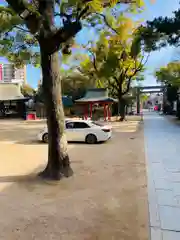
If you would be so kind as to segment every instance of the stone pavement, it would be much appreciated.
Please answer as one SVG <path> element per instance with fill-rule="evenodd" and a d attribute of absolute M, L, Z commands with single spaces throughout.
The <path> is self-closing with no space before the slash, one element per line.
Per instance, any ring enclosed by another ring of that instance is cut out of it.
<path fill-rule="evenodd" d="M 151 240 L 180 240 L 180 126 L 175 125 L 164 117 L 160 116 L 156 113 L 152 112 L 145 112 L 144 115 L 145 143 L 147 164 L 148 182 L 148 190 L 150 226 Z"/>

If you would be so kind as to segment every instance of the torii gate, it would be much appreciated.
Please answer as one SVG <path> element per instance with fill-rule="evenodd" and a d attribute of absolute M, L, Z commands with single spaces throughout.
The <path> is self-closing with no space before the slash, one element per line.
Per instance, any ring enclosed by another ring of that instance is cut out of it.
<path fill-rule="evenodd" d="M 144 86 L 136 87 L 136 96 L 137 110 L 137 114 L 140 114 L 140 94 L 145 93 L 158 93 L 162 92 L 164 93 L 164 91 L 166 87 L 167 86 L 163 86 L 162 85 L 158 86 Z M 150 90 L 148 91 L 142 92 L 144 91 L 142 90 Z M 164 94 L 163 95 L 163 100 L 164 98 Z M 160 90 L 157 90 L 158 89 Z"/>

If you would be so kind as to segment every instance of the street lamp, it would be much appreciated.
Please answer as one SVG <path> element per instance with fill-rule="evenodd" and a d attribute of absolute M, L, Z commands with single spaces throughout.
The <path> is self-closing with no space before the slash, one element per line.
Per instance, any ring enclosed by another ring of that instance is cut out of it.
<path fill-rule="evenodd" d="M 31 33 L 34 34 L 38 32 L 40 27 L 41 22 L 40 19 L 40 15 L 39 17 L 38 13 L 33 12 L 29 9 L 27 7 L 27 0 L 6 0 L 6 1 L 11 7 L 20 17 L 20 18 L 24 20 Z"/>
<path fill-rule="evenodd" d="M 20 18 L 25 21 L 26 24 L 32 34 L 36 34 L 40 29 L 41 21 L 39 20 L 41 20 L 40 16 L 39 16 L 35 13 L 30 11 L 29 9 L 25 8 L 23 12 L 19 13 Z"/>
<path fill-rule="evenodd" d="M 31 13 L 28 9 L 26 9 L 21 13 L 18 15 L 22 18 L 20 19 L 26 20 Z"/>

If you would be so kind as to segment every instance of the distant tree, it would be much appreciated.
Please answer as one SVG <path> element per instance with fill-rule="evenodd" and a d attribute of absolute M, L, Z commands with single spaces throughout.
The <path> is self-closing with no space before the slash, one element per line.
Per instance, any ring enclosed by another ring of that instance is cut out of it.
<path fill-rule="evenodd" d="M 140 99 L 142 103 L 146 102 L 147 100 L 148 102 L 149 96 L 146 94 L 144 93 L 140 95 Z"/>
<path fill-rule="evenodd" d="M 86 76 L 83 75 L 73 71 L 69 70 L 70 71 L 65 71 L 63 76 L 61 78 L 62 90 L 62 94 L 63 96 L 68 95 L 66 96 L 71 96 L 73 100 L 75 100 L 79 98 L 84 96 L 85 92 L 90 88 L 94 88 L 95 86 L 95 85 L 94 81 Z M 44 99 L 42 85 L 43 84 L 39 83 L 35 98 L 37 102 L 44 102 Z"/>
<path fill-rule="evenodd" d="M 158 17 L 151 21 L 147 21 L 145 25 L 140 27 L 139 26 L 139 30 L 137 34 L 141 37 L 144 43 L 146 51 L 153 51 L 161 48 L 166 46 L 168 44 L 174 46 L 179 46 L 180 42 L 180 9 L 176 10 L 178 11 L 173 12 L 173 16 L 171 17 Z"/>
<path fill-rule="evenodd" d="M 26 97 L 33 97 L 35 95 L 35 91 L 31 86 L 27 84 L 23 84 L 21 87 L 21 93 Z"/>
<path fill-rule="evenodd" d="M 157 79 L 157 82 L 161 82 L 162 83 L 166 86 L 165 97 L 166 100 L 164 106 L 164 112 L 169 113 L 171 113 L 173 108 L 173 102 L 177 100 L 177 91 L 180 86 L 180 63 L 178 62 L 172 62 L 168 64 L 167 65 L 167 66 L 161 68 L 155 72 L 155 75 Z"/>
<path fill-rule="evenodd" d="M 38 102 L 43 103 L 44 101 L 43 91 L 42 82 L 43 81 L 39 80 L 37 89 L 35 95 L 35 102 Z"/>
<path fill-rule="evenodd" d="M 62 91 L 63 95 L 67 95 L 72 96 L 72 99 L 75 100 L 79 98 L 84 96 L 85 92 L 90 88 L 94 88 L 95 86 L 95 81 L 87 76 L 84 75 L 77 72 L 71 71 L 69 71 L 68 74 L 63 76 L 62 79 Z"/>
<path fill-rule="evenodd" d="M 167 65 L 167 66 L 161 68 L 155 72 L 155 75 L 157 79 L 157 81 L 163 83 L 167 86 L 169 85 L 174 86 L 180 86 L 180 62 L 172 62 L 168 64 Z"/>
<path fill-rule="evenodd" d="M 77 68 L 82 74 L 86 75 L 95 79 L 98 87 L 107 87 L 109 90 L 111 95 L 118 98 L 120 105 L 120 120 L 123 121 L 125 116 L 125 96 L 129 91 L 133 80 L 143 80 L 141 73 L 144 71 L 148 56 L 145 56 L 141 51 L 140 38 L 136 36 L 136 22 L 134 22 L 129 18 L 122 15 L 116 20 L 111 19 L 113 21 L 112 28 L 108 21 L 104 15 L 105 21 L 108 25 L 108 29 L 103 32 L 100 37 L 96 44 L 91 43 L 91 46 L 86 46 L 88 53 L 86 57 L 81 63 L 80 67 Z"/>

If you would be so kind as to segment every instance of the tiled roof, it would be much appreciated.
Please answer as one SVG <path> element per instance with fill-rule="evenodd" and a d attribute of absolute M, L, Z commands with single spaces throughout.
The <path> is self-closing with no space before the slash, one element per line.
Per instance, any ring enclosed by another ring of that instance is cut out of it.
<path fill-rule="evenodd" d="M 98 88 L 96 89 L 89 89 L 86 93 L 84 97 L 77 100 L 75 102 L 79 103 L 92 102 L 115 102 L 118 100 L 108 97 L 108 90 L 107 90 L 103 88 Z"/>
<path fill-rule="evenodd" d="M 1 84 L 0 85 L 0 101 L 16 100 L 25 99 L 20 90 L 20 86 L 16 84 L 8 83 L 3 83 Z"/>

